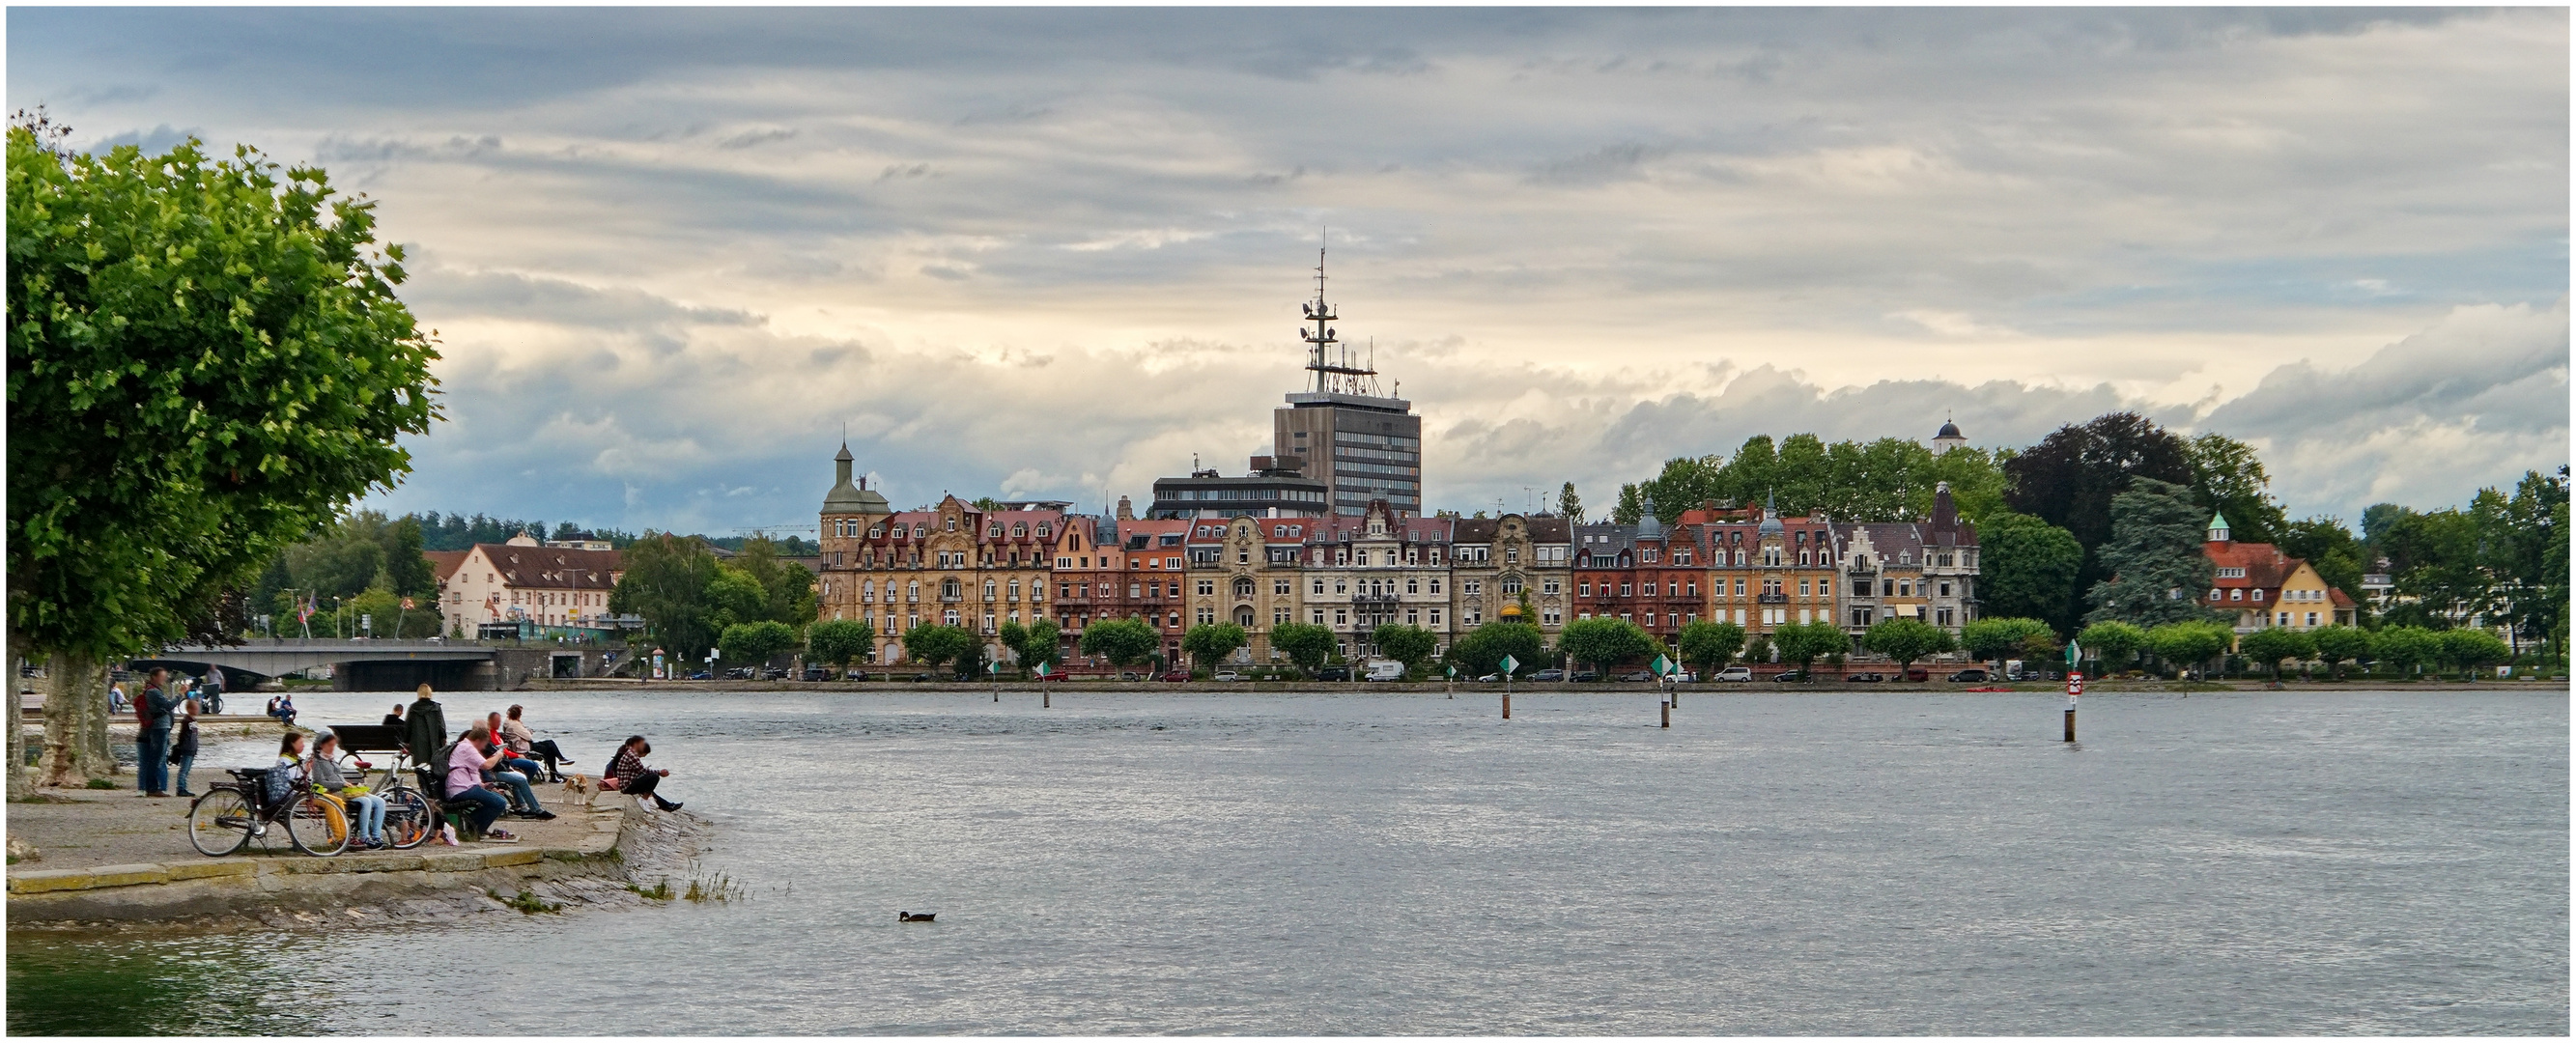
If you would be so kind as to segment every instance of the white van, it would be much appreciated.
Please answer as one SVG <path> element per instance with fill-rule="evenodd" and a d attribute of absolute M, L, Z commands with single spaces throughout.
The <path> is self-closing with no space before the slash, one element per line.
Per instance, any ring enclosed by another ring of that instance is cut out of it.
<path fill-rule="evenodd" d="M 1404 679 L 1406 672 L 1403 662 L 1376 658 L 1367 664 L 1364 680 L 1368 682 L 1396 682 Z"/>
<path fill-rule="evenodd" d="M 1752 670 L 1749 666 L 1738 665 L 1726 667 L 1714 675 L 1714 680 L 1721 682 L 1749 682 L 1753 680 Z"/>

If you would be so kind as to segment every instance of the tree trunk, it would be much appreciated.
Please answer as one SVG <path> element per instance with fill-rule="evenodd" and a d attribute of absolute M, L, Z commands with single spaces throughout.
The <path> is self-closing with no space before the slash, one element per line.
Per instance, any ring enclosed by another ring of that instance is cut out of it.
<path fill-rule="evenodd" d="M 107 676 L 103 665 L 83 657 L 57 652 L 49 660 L 43 719 L 46 751 L 43 773 L 47 784 L 79 785 L 90 779 L 114 779 L 117 767 L 108 740 Z"/>
<path fill-rule="evenodd" d="M 25 644 L 14 632 L 8 636 L 7 648 L 11 674 L 7 677 L 6 709 L 8 725 L 6 746 L 7 766 L 7 799 L 17 800 L 29 795 L 31 784 L 27 767 L 27 752 L 25 744 L 24 707 L 21 690 L 24 683 L 16 667 L 24 652 Z"/>

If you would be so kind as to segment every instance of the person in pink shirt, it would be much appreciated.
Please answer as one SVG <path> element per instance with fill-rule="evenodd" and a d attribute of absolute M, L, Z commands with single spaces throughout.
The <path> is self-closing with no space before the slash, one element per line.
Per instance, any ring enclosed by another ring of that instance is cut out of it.
<path fill-rule="evenodd" d="M 516 837 L 492 825 L 509 806 L 503 795 L 483 787 L 483 773 L 499 764 L 503 758 L 499 746 L 490 742 L 489 728 L 477 723 L 451 749 L 448 760 L 447 788 L 449 800 L 471 802 L 476 806 L 470 813 L 473 825 L 486 840 L 515 841 Z"/>

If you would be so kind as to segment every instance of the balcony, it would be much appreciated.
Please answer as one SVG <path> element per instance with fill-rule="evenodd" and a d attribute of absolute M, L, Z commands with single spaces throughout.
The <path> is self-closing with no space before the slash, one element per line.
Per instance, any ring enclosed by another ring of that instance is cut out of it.
<path fill-rule="evenodd" d="M 1382 595 L 1356 594 L 1351 597 L 1351 603 L 1355 606 L 1392 606 L 1398 604 L 1400 600 L 1399 595 L 1389 594 Z"/>
<path fill-rule="evenodd" d="M 1789 596 L 1784 593 L 1763 593 L 1756 596 L 1756 603 L 1764 605 L 1785 605 L 1790 601 Z"/>

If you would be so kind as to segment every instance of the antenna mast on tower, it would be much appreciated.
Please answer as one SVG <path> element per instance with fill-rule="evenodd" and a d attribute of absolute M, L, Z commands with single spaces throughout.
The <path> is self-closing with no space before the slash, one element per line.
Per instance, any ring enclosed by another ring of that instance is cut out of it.
<path fill-rule="evenodd" d="M 1372 361 L 1354 360 L 1332 324 L 1339 319 L 1326 299 L 1325 246 L 1319 246 L 1316 298 L 1303 305 L 1306 321 L 1312 324 L 1312 329 L 1300 327 L 1300 338 L 1309 345 L 1306 369 L 1314 374 L 1312 390 L 1318 393 L 1336 393 L 1380 397 Z"/>

